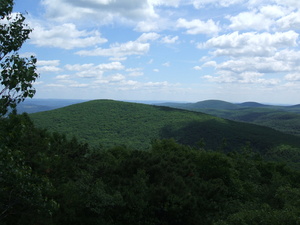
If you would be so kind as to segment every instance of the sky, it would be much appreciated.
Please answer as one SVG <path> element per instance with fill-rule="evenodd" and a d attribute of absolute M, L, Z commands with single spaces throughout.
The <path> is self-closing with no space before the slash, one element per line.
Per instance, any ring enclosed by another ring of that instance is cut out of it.
<path fill-rule="evenodd" d="M 28 41 L 23 46 L 19 53 L 23 56 L 33 55 L 37 57 L 38 72 L 40 76 L 34 85 L 37 92 L 35 98 L 136 100 L 177 101 L 194 102 L 211 99 L 216 99 L 233 102 L 255 101 L 265 103 L 300 104 L 300 0 L 15 0 L 14 12 L 25 13 L 27 23 L 33 30 Z"/>

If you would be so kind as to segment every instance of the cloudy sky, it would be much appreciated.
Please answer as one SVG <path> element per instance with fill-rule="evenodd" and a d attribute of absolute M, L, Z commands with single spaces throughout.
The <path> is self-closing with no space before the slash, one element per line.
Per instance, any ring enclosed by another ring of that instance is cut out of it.
<path fill-rule="evenodd" d="M 266 103 L 300 104 L 300 0 L 294 0 L 16 0 L 14 11 L 23 13 L 27 12 L 27 22 L 34 31 L 20 52 L 24 56 L 34 54 L 38 59 L 38 69 L 40 76 L 35 85 L 37 91 L 36 98 L 101 99 L 106 98 L 118 100 L 166 100 L 194 102 L 209 99 L 218 99 L 232 102 L 255 101 Z"/>

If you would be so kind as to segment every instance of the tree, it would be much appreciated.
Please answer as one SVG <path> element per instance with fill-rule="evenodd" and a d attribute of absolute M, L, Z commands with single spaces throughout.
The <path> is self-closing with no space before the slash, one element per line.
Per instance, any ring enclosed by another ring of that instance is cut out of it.
<path fill-rule="evenodd" d="M 31 84 L 38 78 L 38 74 L 36 72 L 36 58 L 32 56 L 28 58 L 22 57 L 18 54 L 18 51 L 22 46 L 25 41 L 29 39 L 29 34 L 33 31 L 24 23 L 25 19 L 24 15 L 20 13 L 12 13 L 14 2 L 13 0 L 0 0 L 0 116 L 6 114 L 9 108 L 15 109 L 18 103 L 22 102 L 28 97 L 32 98 L 35 94 L 35 90 Z"/>

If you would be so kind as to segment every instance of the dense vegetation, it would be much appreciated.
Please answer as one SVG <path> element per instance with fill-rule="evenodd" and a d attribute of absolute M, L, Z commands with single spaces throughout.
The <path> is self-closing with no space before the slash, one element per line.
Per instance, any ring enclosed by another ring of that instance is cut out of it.
<path fill-rule="evenodd" d="M 235 104 L 227 102 L 216 100 L 208 100 L 204 101 L 195 103 L 164 103 L 159 105 L 167 106 L 182 109 L 205 113 L 219 117 L 232 120 L 251 123 L 266 126 L 290 134 L 300 136 L 300 105 L 288 106 L 277 106 L 260 104 L 255 102 L 247 102 L 239 104 Z"/>
<path fill-rule="evenodd" d="M 240 149 L 241 153 L 233 152 L 229 153 L 215 152 L 200 147 L 194 148 L 178 144 L 172 140 L 153 140 L 151 147 L 142 151 L 124 147 L 100 148 L 90 148 L 85 144 L 56 133 L 53 134 L 35 127 L 27 115 L 17 116 L 12 114 L 9 118 L 1 119 L 0 174 L 0 223 L 8 225 L 45 224 L 49 225 L 70 224 L 101 224 L 113 225 L 130 224 L 134 225 L 181 224 L 212 224 L 216 225 L 239 224 L 279 224 L 299 224 L 300 208 L 300 173 L 283 163 L 264 160 L 247 146 Z M 284 157 L 278 148 L 268 154 L 280 161 Z M 299 158 L 299 150 L 293 153 Z M 285 151 L 291 150 L 286 146 Z"/>
<path fill-rule="evenodd" d="M 80 140 L 78 141 L 86 142 L 95 147 L 100 144 L 105 147 L 111 147 L 117 145 L 125 145 L 134 149 L 142 149 L 149 148 L 152 140 L 156 139 L 173 138 L 179 143 L 192 146 L 203 145 L 210 149 L 226 149 L 230 146 L 231 150 L 241 148 L 251 141 L 251 147 L 259 151 L 267 151 L 269 148 L 284 144 L 296 147 L 300 147 L 300 138 L 278 132 L 272 129 L 251 124 L 235 122 L 200 113 L 166 107 L 154 106 L 142 104 L 122 102 L 109 100 L 96 100 L 66 107 L 50 111 L 31 114 L 30 116 L 38 127 L 46 128 L 53 132 L 60 132 L 65 134 L 70 138 L 74 136 Z"/>
<path fill-rule="evenodd" d="M 146 107 L 136 104 L 131 104 L 108 101 L 87 103 L 33 116 L 37 124 L 61 132 L 67 132 L 67 136 L 77 136 L 90 142 L 93 147 L 78 141 L 75 137 L 71 139 L 62 134 L 49 132 L 43 128 L 36 128 L 27 114 L 17 115 L 14 110 L 8 117 L 4 117 L 9 107 L 14 109 L 19 102 L 34 95 L 35 91 L 32 87 L 32 83 L 38 76 L 35 71 L 35 58 L 20 58 L 16 51 L 21 47 L 31 31 L 24 22 L 25 17 L 20 14 L 10 17 L 13 6 L 13 0 L 4 0 L 0 7 L 0 19 L 7 19 L 5 23 L 1 24 L 1 58 L 5 61 L 0 63 L 2 80 L 0 110 L 0 224 L 7 225 L 58 225 L 62 224 L 121 225 L 125 224 L 144 225 L 210 224 L 214 225 L 251 224 L 293 225 L 299 224 L 300 212 L 300 202 L 299 141 L 293 137 L 268 129 L 251 125 L 243 125 L 203 114 L 183 111 L 162 107 Z M 153 140 L 158 137 L 174 137 L 179 141 L 188 145 L 177 144 L 173 139 Z M 209 146 L 218 147 L 219 152 L 210 151 Z M 263 155 L 254 152 L 249 141 L 253 142 L 255 149 Z M 102 141 L 108 147 L 98 147 Z"/>

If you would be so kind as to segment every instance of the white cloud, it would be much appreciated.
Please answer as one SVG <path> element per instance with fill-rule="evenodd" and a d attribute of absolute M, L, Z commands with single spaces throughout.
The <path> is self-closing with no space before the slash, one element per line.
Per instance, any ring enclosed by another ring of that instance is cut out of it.
<path fill-rule="evenodd" d="M 110 57 L 109 60 L 112 61 L 123 61 L 127 60 L 127 57 Z"/>
<path fill-rule="evenodd" d="M 112 44 L 109 49 L 108 47 L 107 49 L 97 48 L 93 50 L 84 50 L 76 52 L 77 55 L 86 56 L 102 56 L 119 57 L 123 57 L 133 55 L 143 55 L 148 52 L 150 48 L 150 44 L 148 43 L 142 43 L 135 41 L 130 41 L 125 43 L 119 44 L 120 43 Z"/>
<path fill-rule="evenodd" d="M 290 81 L 300 81 L 300 71 L 297 73 L 291 73 L 284 76 L 285 80 Z"/>
<path fill-rule="evenodd" d="M 180 38 L 177 36 L 171 37 L 173 36 L 169 35 L 167 36 L 166 36 L 162 38 L 162 42 L 168 44 L 172 44 L 176 43 L 176 41 Z"/>
<path fill-rule="evenodd" d="M 180 4 L 181 0 L 148 0 L 148 1 L 151 5 L 158 6 L 167 6 L 178 7 Z"/>
<path fill-rule="evenodd" d="M 224 7 L 228 7 L 232 5 L 244 2 L 244 0 L 192 0 L 192 3 L 195 8 L 198 9 L 205 7 L 207 5 L 212 4 L 218 6 Z"/>
<path fill-rule="evenodd" d="M 74 83 L 75 84 L 70 84 L 69 87 L 78 88 L 82 88 L 90 86 L 88 85 L 90 84 L 86 84 Z"/>
<path fill-rule="evenodd" d="M 124 65 L 123 65 L 119 62 L 110 62 L 112 63 L 104 64 L 99 64 L 99 65 L 95 67 L 95 69 L 104 70 L 121 70 L 125 68 Z"/>
<path fill-rule="evenodd" d="M 112 63 L 93 65 L 95 64 L 76 64 L 72 65 L 68 64 L 65 66 L 66 69 L 70 71 L 77 71 L 76 75 L 79 77 L 84 78 L 101 78 L 105 71 L 122 70 L 126 67 L 121 63 L 119 62 L 110 62 Z"/>
<path fill-rule="evenodd" d="M 252 12 L 242 12 L 236 16 L 232 16 L 227 18 L 232 22 L 229 26 L 232 30 L 252 30 L 250 29 L 257 30 L 268 30 L 275 21 L 271 19 L 260 13 Z"/>
<path fill-rule="evenodd" d="M 141 71 L 144 69 L 140 68 L 130 68 L 126 69 L 126 72 L 129 72 L 128 76 L 135 77 L 139 76 L 143 76 L 145 74 Z"/>
<path fill-rule="evenodd" d="M 280 81 L 279 79 L 267 79 L 263 78 L 264 74 L 256 72 L 248 72 L 238 73 L 224 72 L 220 72 L 219 76 L 206 75 L 203 77 L 211 82 L 224 83 L 232 83 L 247 84 L 266 85 L 276 85 L 281 82 Z"/>
<path fill-rule="evenodd" d="M 221 74 L 227 73 L 231 74 L 233 73 L 240 74 L 248 72 L 254 73 L 269 74 L 273 74 L 290 73 L 293 75 L 289 75 L 285 78 L 292 79 L 294 76 L 294 74 L 300 73 L 300 52 L 296 51 L 288 50 L 283 50 L 278 52 L 272 56 L 268 57 L 241 57 L 221 62 L 218 65 L 216 62 L 212 63 L 208 62 L 212 66 L 214 66 L 218 73 L 223 73 Z"/>
<path fill-rule="evenodd" d="M 233 83 L 237 81 L 237 80 L 234 76 L 230 76 L 223 74 L 218 76 L 206 75 L 202 77 L 206 79 L 210 82 L 223 83 Z"/>
<path fill-rule="evenodd" d="M 199 71 L 203 69 L 199 66 L 195 66 L 194 68 L 193 66 L 193 69 Z"/>
<path fill-rule="evenodd" d="M 72 76 L 68 75 L 59 75 L 55 77 L 55 79 L 62 80 L 68 79 Z"/>
<path fill-rule="evenodd" d="M 144 43 L 144 42 L 157 40 L 157 39 L 161 36 L 157 33 L 151 32 L 153 33 L 144 33 L 135 41 L 140 42 Z"/>
<path fill-rule="evenodd" d="M 205 63 L 201 66 L 204 67 L 216 67 L 217 65 L 218 64 L 214 61 L 209 61 Z"/>
<path fill-rule="evenodd" d="M 269 73 L 286 72 L 290 71 L 294 69 L 291 65 L 287 64 L 289 62 L 285 61 L 281 61 L 276 59 L 272 57 L 267 58 L 259 57 L 244 57 L 246 58 L 242 58 L 233 60 L 229 60 L 222 63 L 218 64 L 216 68 L 219 70 L 223 70 L 232 71 L 238 73 L 240 73 L 250 71 L 258 72 L 263 73 Z"/>
<path fill-rule="evenodd" d="M 274 54 L 278 48 L 284 48 L 297 46 L 297 41 L 299 34 L 294 31 L 290 31 L 286 32 L 277 32 L 273 34 L 267 33 L 258 33 L 252 32 L 244 33 L 240 34 L 237 32 L 232 33 L 215 37 L 207 41 L 206 43 L 197 45 L 200 48 L 213 48 L 217 49 L 212 53 L 215 55 L 246 56 L 266 56 Z"/>
<path fill-rule="evenodd" d="M 196 34 L 217 34 L 220 30 L 219 26 L 214 21 L 210 19 L 205 22 L 198 19 L 190 20 L 192 21 L 188 21 L 185 19 L 181 18 L 177 20 L 177 24 L 176 26 L 180 28 L 184 28 L 187 29 L 186 33 L 195 35 Z"/>
<path fill-rule="evenodd" d="M 95 65 L 93 64 L 89 63 L 91 64 L 75 64 L 71 65 L 69 64 L 65 65 L 65 67 L 67 70 L 74 71 L 78 71 L 87 70 L 93 67 Z"/>
<path fill-rule="evenodd" d="M 167 86 L 170 84 L 166 81 L 162 82 L 148 82 L 143 84 L 143 86 L 148 87 L 162 87 Z"/>
<path fill-rule="evenodd" d="M 124 80 L 125 80 L 126 77 L 124 75 L 120 74 L 115 74 L 113 75 L 108 79 L 112 82 L 118 82 Z"/>
<path fill-rule="evenodd" d="M 273 0 L 277 3 L 275 4 L 281 5 L 295 9 L 300 9 L 300 1 L 296 0 L 284 0 L 286 1 L 278 0 Z"/>
<path fill-rule="evenodd" d="M 145 21 L 142 21 L 137 24 L 135 28 L 136 31 L 142 32 L 146 32 L 157 31 L 161 29 L 161 27 L 159 23 L 157 22 L 159 21 L 153 20 L 149 20 Z"/>
<path fill-rule="evenodd" d="M 159 72 L 159 69 L 153 69 L 153 72 L 157 72 L 155 73 Z"/>
<path fill-rule="evenodd" d="M 132 21 L 136 21 L 141 20 L 145 18 L 153 18 L 157 17 L 157 16 L 154 10 L 153 5 L 149 4 L 147 0 L 124 0 L 120 1 L 110 0 L 56 0 L 43 0 L 42 2 L 46 9 L 47 10 L 46 15 L 51 18 L 57 21 L 74 21 L 74 20 L 91 22 L 95 23 L 106 24 L 116 20 L 122 21 L 123 20 Z"/>
<path fill-rule="evenodd" d="M 99 70 L 96 70 L 92 68 L 88 70 L 84 70 L 76 73 L 77 76 L 83 78 L 101 78 L 104 72 Z"/>
<path fill-rule="evenodd" d="M 260 12 L 267 18 L 272 18 L 274 19 L 284 16 L 287 12 L 288 14 L 288 10 L 285 8 L 281 6 L 277 5 L 265 5 L 267 6 L 263 6 L 260 8 Z"/>
<path fill-rule="evenodd" d="M 300 10 L 296 11 L 298 12 L 293 12 L 283 17 L 277 21 L 278 26 L 283 29 L 300 29 Z"/>
<path fill-rule="evenodd" d="M 79 31 L 74 24 L 70 23 L 66 23 L 61 25 L 52 26 L 49 28 L 42 27 L 40 24 L 36 23 L 34 26 L 33 24 L 34 30 L 31 35 L 31 43 L 32 43 L 38 46 L 56 47 L 58 48 L 67 49 L 82 48 L 104 43 L 108 41 L 104 38 L 102 38 L 100 33 L 96 30 L 92 31 L 87 31 L 85 30 Z"/>
<path fill-rule="evenodd" d="M 60 60 L 38 60 L 37 62 L 37 66 L 59 66 L 60 62 Z"/>
<path fill-rule="evenodd" d="M 41 66 L 43 67 L 38 67 L 37 69 L 39 74 L 40 73 L 47 73 L 58 72 L 62 70 L 58 67 L 54 66 Z"/>

